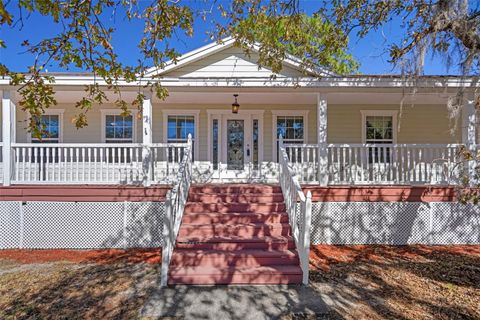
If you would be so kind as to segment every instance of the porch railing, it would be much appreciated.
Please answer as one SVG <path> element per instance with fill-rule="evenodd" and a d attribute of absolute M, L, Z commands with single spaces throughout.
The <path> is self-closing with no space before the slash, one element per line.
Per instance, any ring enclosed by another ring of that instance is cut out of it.
<path fill-rule="evenodd" d="M 309 264 L 310 238 L 312 200 L 310 190 L 305 197 L 297 177 L 290 165 L 286 150 L 280 142 L 279 153 L 279 180 L 284 198 L 289 219 L 289 222 L 299 255 L 301 268 L 303 275 L 303 284 L 308 286 Z"/>
<path fill-rule="evenodd" d="M 149 145 L 137 144 L 114 144 L 110 143 L 96 144 L 64 143 L 57 144 L 39 143 L 13 143 L 11 147 L 12 153 L 12 166 L 11 183 L 18 184 L 33 184 L 37 183 L 46 184 L 124 184 L 129 183 L 134 184 L 147 183 L 171 183 L 176 177 L 183 154 L 187 146 L 187 143 L 162 143 Z"/>
<path fill-rule="evenodd" d="M 193 171 L 192 168 L 192 140 L 190 134 L 188 138 L 187 146 L 182 153 L 182 158 L 177 175 L 176 181 L 172 189 L 167 193 L 166 202 L 166 214 L 164 218 L 163 231 L 162 259 L 161 272 L 161 286 L 164 287 L 168 285 L 168 277 L 169 267 L 173 251 L 183 215 L 184 210 L 188 197 L 189 189 L 191 184 Z"/>
<path fill-rule="evenodd" d="M 458 152 L 461 145 L 453 144 L 328 144 L 327 149 L 327 164 L 328 184 L 364 184 L 368 183 L 389 184 L 455 184 L 459 166 L 462 160 Z M 313 144 L 285 144 L 286 153 L 291 164 L 303 183 L 313 183 L 318 182 L 318 146 Z"/>

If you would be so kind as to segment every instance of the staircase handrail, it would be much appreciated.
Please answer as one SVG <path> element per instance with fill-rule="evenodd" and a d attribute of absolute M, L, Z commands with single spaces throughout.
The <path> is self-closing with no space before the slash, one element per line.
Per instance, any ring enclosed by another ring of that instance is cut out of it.
<path fill-rule="evenodd" d="M 299 256 L 303 276 L 302 283 L 308 286 L 309 269 L 310 235 L 311 225 L 312 197 L 310 190 L 305 197 L 297 177 L 293 169 L 289 164 L 288 156 L 284 146 L 282 137 L 280 135 L 279 152 L 279 180 L 289 218 L 289 222 Z"/>
<path fill-rule="evenodd" d="M 169 267 L 178 232 L 180 227 L 186 203 L 187 203 L 189 190 L 192 179 L 192 137 L 189 133 L 186 147 L 184 153 L 177 175 L 177 177 L 171 190 L 168 191 L 166 196 L 165 211 L 165 216 L 163 220 L 163 237 L 162 254 L 161 277 L 161 286 L 164 287 L 168 285 L 168 279 Z"/>

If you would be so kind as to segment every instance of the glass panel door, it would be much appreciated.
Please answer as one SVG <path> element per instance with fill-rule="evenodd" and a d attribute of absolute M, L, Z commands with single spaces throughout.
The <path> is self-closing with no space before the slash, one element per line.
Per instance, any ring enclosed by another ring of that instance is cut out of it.
<path fill-rule="evenodd" d="M 244 120 L 227 120 L 227 170 L 244 170 L 244 142 L 245 138 L 244 133 Z"/>

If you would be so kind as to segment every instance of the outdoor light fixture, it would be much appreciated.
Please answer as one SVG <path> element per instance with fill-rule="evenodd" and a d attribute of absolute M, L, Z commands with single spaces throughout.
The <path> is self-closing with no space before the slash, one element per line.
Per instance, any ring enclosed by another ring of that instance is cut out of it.
<path fill-rule="evenodd" d="M 235 101 L 232 105 L 232 113 L 237 114 L 239 110 L 240 105 L 239 104 L 237 101 L 238 94 L 234 94 L 233 96 L 235 97 Z"/>

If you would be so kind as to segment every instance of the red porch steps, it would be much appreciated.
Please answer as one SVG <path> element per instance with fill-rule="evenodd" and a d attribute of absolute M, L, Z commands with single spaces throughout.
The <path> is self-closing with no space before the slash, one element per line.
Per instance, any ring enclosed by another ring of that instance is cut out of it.
<path fill-rule="evenodd" d="M 193 185 L 190 190 L 189 201 L 186 206 L 176 245 L 169 270 L 169 284 L 297 284 L 302 282 L 302 273 L 299 264 L 299 259 L 291 233 L 280 187 L 267 185 L 234 185 L 222 184 L 220 185 Z"/>

